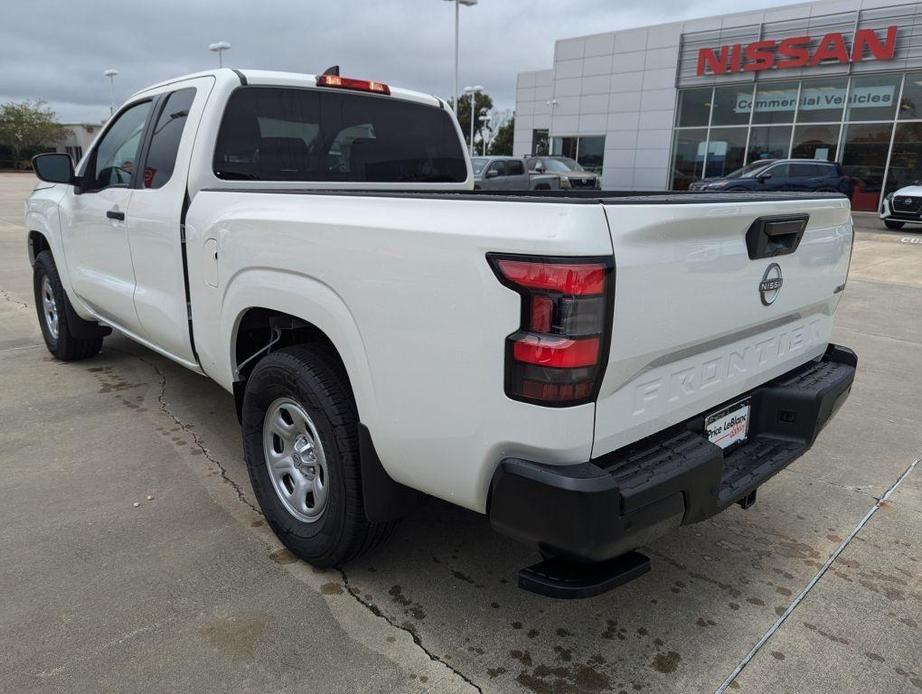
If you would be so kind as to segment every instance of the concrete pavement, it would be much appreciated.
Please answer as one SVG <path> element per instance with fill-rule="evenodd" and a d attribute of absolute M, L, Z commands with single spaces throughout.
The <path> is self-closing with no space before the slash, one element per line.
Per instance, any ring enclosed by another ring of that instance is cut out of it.
<path fill-rule="evenodd" d="M 722 686 L 749 691 L 917 691 L 922 688 L 922 467 L 906 472 L 922 452 L 919 410 L 922 363 L 922 232 L 888 232 L 873 217 L 860 215 L 851 279 L 839 313 L 836 340 L 859 351 L 860 367 L 851 398 L 810 453 L 764 486 L 753 509 L 736 509 L 682 530 L 646 548 L 653 560 L 652 572 L 617 591 L 583 602 L 557 602 L 533 596 L 515 588 L 515 571 L 536 559 L 533 550 L 492 533 L 485 518 L 433 500 L 405 521 L 387 544 L 341 571 L 317 571 L 289 557 L 262 522 L 249 489 L 231 397 L 213 384 L 116 335 L 107 339 L 99 358 L 71 365 L 50 360 L 37 329 L 20 210 L 33 178 L 0 175 L 0 614 L 0 691 L 236 690 L 241 691 L 713 691 Z M 877 502 L 901 479 L 885 503 Z"/>

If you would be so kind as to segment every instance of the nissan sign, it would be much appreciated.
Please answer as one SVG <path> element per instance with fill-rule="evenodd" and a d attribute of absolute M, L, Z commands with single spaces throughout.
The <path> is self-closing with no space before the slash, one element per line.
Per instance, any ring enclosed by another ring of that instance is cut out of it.
<path fill-rule="evenodd" d="M 836 63 L 845 64 L 862 61 L 865 57 L 877 60 L 889 60 L 894 58 L 896 45 L 897 26 L 888 26 L 884 38 L 872 29 L 859 29 L 855 31 L 850 52 L 847 47 L 844 34 L 840 32 L 827 33 L 818 43 L 815 49 L 810 48 L 814 40 L 809 36 L 788 37 L 782 40 L 762 40 L 745 45 L 741 44 L 726 45 L 716 49 L 702 48 L 698 52 L 697 69 L 698 76 L 761 71 L 772 69 L 782 70 L 817 66 L 821 64 Z"/>

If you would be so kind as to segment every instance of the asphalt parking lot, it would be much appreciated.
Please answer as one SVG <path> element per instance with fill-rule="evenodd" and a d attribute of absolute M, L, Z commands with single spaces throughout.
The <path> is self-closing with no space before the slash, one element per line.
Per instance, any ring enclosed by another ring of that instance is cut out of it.
<path fill-rule="evenodd" d="M 849 282 L 838 316 L 835 340 L 859 352 L 859 371 L 851 397 L 808 454 L 764 486 L 751 510 L 735 508 L 699 525 L 687 527 L 647 548 L 654 570 L 640 579 L 606 595 L 580 602 L 547 600 L 516 589 L 516 570 L 537 560 L 533 550 L 492 533 L 486 518 L 433 500 L 406 519 L 390 542 L 342 571 L 319 571 L 291 558 L 261 521 L 246 476 L 232 398 L 216 385 L 116 335 L 107 339 L 100 357 L 71 365 L 53 361 L 46 352 L 35 319 L 21 205 L 35 181 L 29 175 L 0 175 L 0 651 L 0 691 L 355 691 L 712 692 L 721 687 L 752 692 L 922 691 L 922 469 L 922 415 L 922 231 L 889 232 L 873 215 L 856 215 L 858 230 Z"/>

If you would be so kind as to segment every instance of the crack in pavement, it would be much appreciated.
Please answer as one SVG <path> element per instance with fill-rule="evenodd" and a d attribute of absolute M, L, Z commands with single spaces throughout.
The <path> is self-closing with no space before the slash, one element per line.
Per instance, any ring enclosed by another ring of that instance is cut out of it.
<path fill-rule="evenodd" d="M 917 458 L 907 467 L 880 498 L 874 497 L 876 502 L 843 541 L 839 545 L 805 587 L 737 665 L 716 690 L 714 694 L 722 694 L 728 688 L 763 647 L 818 583 L 836 560 L 881 507 L 886 504 L 899 486 L 922 460 L 922 458 Z"/>
<path fill-rule="evenodd" d="M 4 289 L 0 289 L 0 296 L 6 301 L 12 303 L 25 310 L 30 310 L 32 306 L 18 299 L 14 298 L 9 291 Z"/>
<path fill-rule="evenodd" d="M 202 453 L 220 472 L 222 479 L 234 489 L 239 501 L 260 515 L 263 515 L 259 509 L 247 500 L 241 487 L 228 474 L 226 469 L 220 461 L 212 455 L 204 443 L 203 439 L 173 412 L 165 397 L 167 378 L 160 368 L 154 363 L 139 355 L 116 348 L 111 349 L 137 359 L 151 368 L 157 376 L 159 383 L 158 401 L 161 411 L 193 438 L 194 444 Z M 482 693 L 482 689 L 463 673 L 426 648 L 418 634 L 412 629 L 395 622 L 385 614 L 374 604 L 364 599 L 352 585 L 344 569 L 338 568 L 347 592 L 361 605 L 378 618 L 382 619 L 391 627 L 409 634 L 414 643 L 431 661 L 438 662 L 478 692 Z"/>
<path fill-rule="evenodd" d="M 230 477 L 224 465 L 215 457 L 211 453 L 204 443 L 203 439 L 187 424 L 180 419 L 172 410 L 165 397 L 167 378 L 160 368 L 154 363 L 139 355 L 116 348 L 110 348 L 113 350 L 137 359 L 153 369 L 158 378 L 160 386 L 158 397 L 158 401 L 161 411 L 165 414 L 186 433 L 191 435 L 195 446 L 200 450 L 202 454 L 219 472 L 223 480 L 233 488 L 239 501 L 261 516 L 263 515 L 259 508 L 247 499 L 243 489 L 237 482 Z"/>
<path fill-rule="evenodd" d="M 475 690 L 482 694 L 483 690 L 466 675 L 426 648 L 417 632 L 411 628 L 397 623 L 390 618 L 375 604 L 363 598 L 350 582 L 344 568 L 337 567 L 347 591 L 356 601 L 377 617 L 384 620 L 387 624 L 394 628 L 405 632 L 409 634 L 415 645 L 433 661 L 441 664 Z"/>

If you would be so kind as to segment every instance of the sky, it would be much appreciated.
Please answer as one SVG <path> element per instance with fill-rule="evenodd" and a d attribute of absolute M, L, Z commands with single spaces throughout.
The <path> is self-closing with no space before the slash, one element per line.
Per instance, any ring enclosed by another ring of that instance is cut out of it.
<path fill-rule="evenodd" d="M 217 56 L 206 49 L 209 43 L 227 40 L 233 47 L 224 54 L 225 66 L 316 73 L 338 63 L 344 76 L 372 79 L 448 98 L 452 89 L 454 3 L 441 0 L 161 0 L 0 0 L 0 103 L 36 98 L 46 101 L 62 122 L 99 122 L 109 114 L 110 84 L 103 72 L 110 67 L 119 71 L 114 83 L 117 104 L 148 84 L 217 66 Z M 460 85 L 482 84 L 500 109 L 513 109 L 516 74 L 520 71 L 551 68 L 556 39 L 791 3 L 775 0 L 482 0 L 473 7 L 461 6 L 461 38 Z"/>

